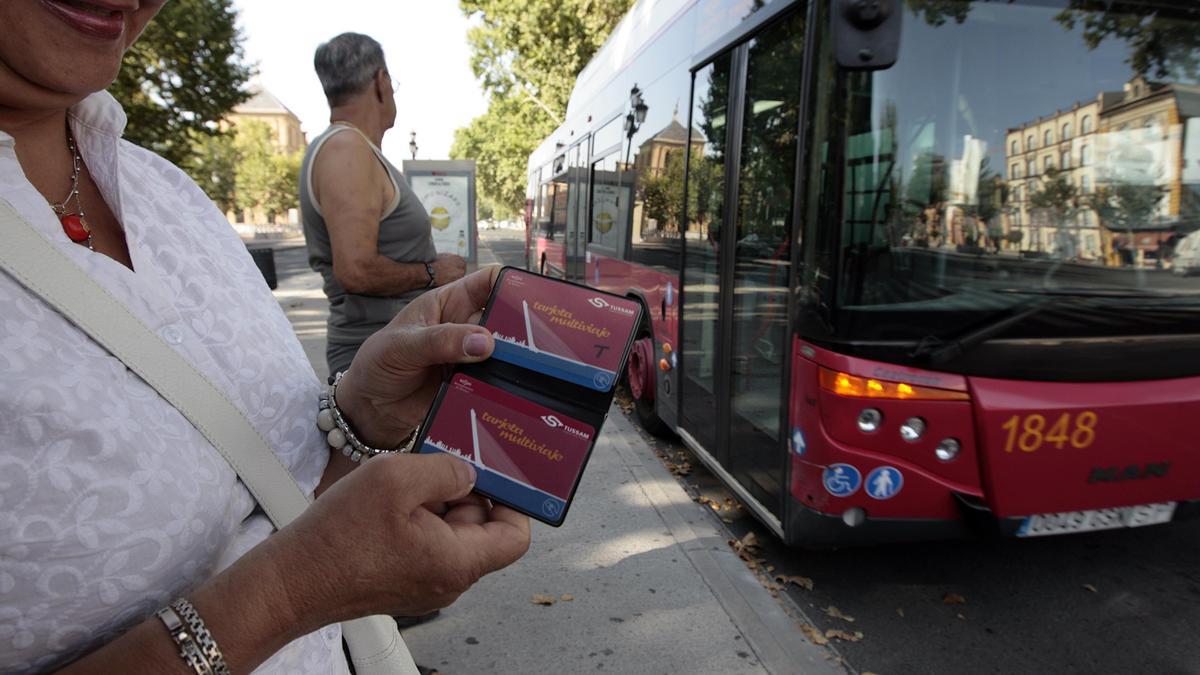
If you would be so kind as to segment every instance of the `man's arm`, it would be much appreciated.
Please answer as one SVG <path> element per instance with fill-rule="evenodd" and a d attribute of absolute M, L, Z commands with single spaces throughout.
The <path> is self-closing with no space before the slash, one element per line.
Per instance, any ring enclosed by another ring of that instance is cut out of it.
<path fill-rule="evenodd" d="M 314 196 L 320 204 L 329 233 L 333 259 L 333 273 L 339 284 L 349 293 L 380 296 L 392 296 L 427 287 L 430 278 L 423 263 L 400 263 L 381 255 L 378 250 L 379 219 L 394 193 L 388 174 L 364 140 L 353 133 L 339 133 L 325 143 L 312 168 Z M 454 261 L 440 257 L 434 261 L 436 285 L 448 283 L 462 276 L 462 271 L 454 272 Z"/>

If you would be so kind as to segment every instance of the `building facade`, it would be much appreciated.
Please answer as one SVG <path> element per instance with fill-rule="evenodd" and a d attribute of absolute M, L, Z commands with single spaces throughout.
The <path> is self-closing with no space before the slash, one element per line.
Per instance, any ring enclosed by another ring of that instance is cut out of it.
<path fill-rule="evenodd" d="M 235 108 L 224 120 L 228 129 L 251 123 L 259 123 L 270 129 L 271 150 L 277 155 L 289 156 L 302 154 L 308 144 L 299 117 L 256 80 L 250 84 L 250 98 Z M 259 206 L 231 211 L 225 215 L 243 236 L 257 236 L 299 229 L 299 208 L 290 208 L 286 214 L 272 213 Z"/>

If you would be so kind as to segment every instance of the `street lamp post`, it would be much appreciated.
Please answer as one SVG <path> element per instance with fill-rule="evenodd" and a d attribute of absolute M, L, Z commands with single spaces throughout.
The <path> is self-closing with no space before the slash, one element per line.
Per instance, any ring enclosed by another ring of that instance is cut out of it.
<path fill-rule="evenodd" d="M 627 148 L 625 164 L 628 165 L 632 144 L 632 140 L 644 122 L 649 107 L 644 103 L 639 87 L 635 84 L 631 90 L 630 95 L 630 108 L 624 120 L 624 130 L 629 141 Z"/>
<path fill-rule="evenodd" d="M 410 131 L 410 136 L 409 149 L 413 160 L 415 161 L 418 149 L 418 145 L 416 141 L 416 134 L 415 130 Z"/>

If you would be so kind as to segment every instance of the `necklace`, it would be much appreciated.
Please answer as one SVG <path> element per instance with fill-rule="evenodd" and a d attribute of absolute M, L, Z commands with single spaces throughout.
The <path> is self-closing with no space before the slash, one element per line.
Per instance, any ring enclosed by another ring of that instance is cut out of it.
<path fill-rule="evenodd" d="M 70 192 L 61 202 L 49 204 L 58 217 L 65 233 L 71 241 L 78 243 L 85 243 L 90 250 L 94 250 L 91 229 L 85 218 L 84 211 L 78 188 L 82 165 L 82 158 L 78 150 L 68 123 L 67 130 L 67 140 L 73 163 Z M 69 205 L 74 200 L 75 210 L 69 210 Z"/>

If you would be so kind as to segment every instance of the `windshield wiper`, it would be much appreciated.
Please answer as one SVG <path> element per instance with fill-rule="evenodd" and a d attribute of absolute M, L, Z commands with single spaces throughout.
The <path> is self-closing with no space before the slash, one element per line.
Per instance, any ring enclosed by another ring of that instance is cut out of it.
<path fill-rule="evenodd" d="M 1038 300 L 1001 319 L 986 324 L 955 339 L 947 340 L 931 335 L 922 338 L 909 355 L 911 358 L 924 360 L 933 365 L 941 365 L 960 357 L 969 349 L 988 340 L 1009 328 L 1051 307 L 1067 301 L 1073 296 L 1056 295 L 1050 298 Z"/>
<path fill-rule="evenodd" d="M 989 340 L 1012 326 L 1020 323 L 1052 307 L 1074 300 L 1102 298 L 1121 299 L 1156 299 L 1199 298 L 1197 294 L 1161 292 L 1135 289 L 1072 288 L 1000 288 L 991 290 L 998 293 L 1044 296 L 1029 303 L 1015 306 L 1007 316 L 983 325 L 956 338 L 950 339 L 929 335 L 921 339 L 909 354 L 911 358 L 925 361 L 933 365 L 941 365 L 960 357 L 970 349 Z"/>
<path fill-rule="evenodd" d="M 1164 299 L 1188 297 L 1196 297 L 1197 293 L 1177 293 L 1139 289 L 1070 287 L 1048 288 L 1018 288 L 999 288 L 990 290 L 997 293 L 1034 295 L 1064 297 L 1101 298 L 1143 298 Z"/>

